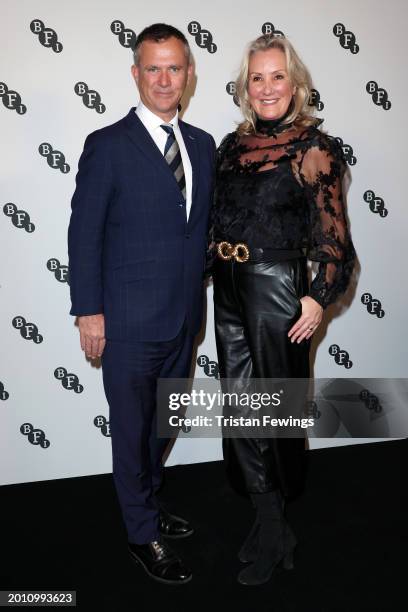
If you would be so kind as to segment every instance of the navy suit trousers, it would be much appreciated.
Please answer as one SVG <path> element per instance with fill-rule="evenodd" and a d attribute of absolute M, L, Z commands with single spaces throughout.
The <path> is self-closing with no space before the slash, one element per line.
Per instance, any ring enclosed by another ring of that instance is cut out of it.
<path fill-rule="evenodd" d="M 113 477 L 129 539 L 131 543 L 142 544 L 158 539 L 158 505 L 156 494 L 162 480 L 162 457 L 169 440 L 158 438 L 156 428 L 156 391 L 158 378 L 187 378 L 190 370 L 194 337 L 188 331 L 185 322 L 178 334 L 173 340 L 152 342 L 127 342 L 107 340 L 102 357 L 103 380 L 105 392 L 109 407 L 113 465 Z"/>

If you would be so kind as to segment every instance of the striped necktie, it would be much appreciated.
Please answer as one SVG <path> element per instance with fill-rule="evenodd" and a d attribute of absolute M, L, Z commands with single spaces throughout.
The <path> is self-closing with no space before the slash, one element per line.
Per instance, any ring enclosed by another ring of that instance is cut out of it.
<path fill-rule="evenodd" d="M 173 173 L 176 179 L 177 183 L 184 198 L 186 201 L 186 186 L 184 170 L 180 150 L 171 125 L 161 125 L 161 127 L 168 135 L 164 151 L 164 155 L 165 159 Z"/>

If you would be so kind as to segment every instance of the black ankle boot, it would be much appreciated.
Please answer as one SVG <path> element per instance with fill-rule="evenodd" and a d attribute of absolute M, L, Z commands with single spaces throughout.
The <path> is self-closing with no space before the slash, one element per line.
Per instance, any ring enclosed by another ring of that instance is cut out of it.
<path fill-rule="evenodd" d="M 241 571 L 238 577 L 240 583 L 246 585 L 256 585 L 265 583 L 269 580 L 275 568 L 279 564 L 288 569 L 293 568 L 293 551 L 296 544 L 296 539 L 292 531 L 284 518 L 282 504 L 282 498 L 279 491 L 250 495 L 258 509 L 259 529 L 259 540 L 257 556 L 253 563 Z"/>

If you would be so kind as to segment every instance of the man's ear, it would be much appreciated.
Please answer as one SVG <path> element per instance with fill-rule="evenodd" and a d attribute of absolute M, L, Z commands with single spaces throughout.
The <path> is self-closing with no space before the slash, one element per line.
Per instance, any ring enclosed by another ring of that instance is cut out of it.
<path fill-rule="evenodd" d="M 188 65 L 187 78 L 187 84 L 190 82 L 193 76 L 194 72 L 194 67 L 193 63 L 191 63 Z"/>
<path fill-rule="evenodd" d="M 138 84 L 139 74 L 139 66 L 138 66 L 134 64 L 134 65 L 131 66 L 131 72 L 134 79 L 136 83 L 136 85 Z"/>

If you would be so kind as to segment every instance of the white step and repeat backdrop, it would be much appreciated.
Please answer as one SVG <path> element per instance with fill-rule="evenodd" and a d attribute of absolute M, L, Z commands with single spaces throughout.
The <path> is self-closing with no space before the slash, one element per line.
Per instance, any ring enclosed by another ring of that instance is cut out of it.
<path fill-rule="evenodd" d="M 171 23 L 186 32 L 196 60 L 197 79 L 189 100 L 183 102 L 185 120 L 212 133 L 218 143 L 241 116 L 232 96 L 234 78 L 245 44 L 263 32 L 279 30 L 291 40 L 313 75 L 316 92 L 313 100 L 328 132 L 342 139 L 352 178 L 348 193 L 349 219 L 361 269 L 359 280 L 344 301 L 347 309 L 332 308 L 313 347 L 315 377 L 406 377 L 407 349 L 404 341 L 407 297 L 405 260 L 407 235 L 406 190 L 406 123 L 407 83 L 404 64 L 408 49 L 406 33 L 407 6 L 405 0 L 340 0 L 303 0 L 284 2 L 231 0 L 205 3 L 194 0 L 140 2 L 136 0 L 94 0 L 59 3 L 49 0 L 3 0 L 1 4 L 2 50 L 0 57 L 1 236 L 0 319 L 1 356 L 0 375 L 0 484 L 24 482 L 111 472 L 108 408 L 103 391 L 101 369 L 85 359 L 79 345 L 78 330 L 70 314 L 66 237 L 78 160 L 87 134 L 124 116 L 139 98 L 130 73 L 132 40 L 147 25 L 160 21 Z M 181 439 L 175 444 L 166 464 L 189 463 L 221 459 L 220 439 Z M 207 288 L 207 327 L 197 351 L 196 376 L 214 375 L 216 356 L 212 318 L 212 287 Z M 311 448 L 368 441 L 337 439 L 311 440 Z M 336 362 L 331 345 L 338 345 L 341 355 Z"/>

